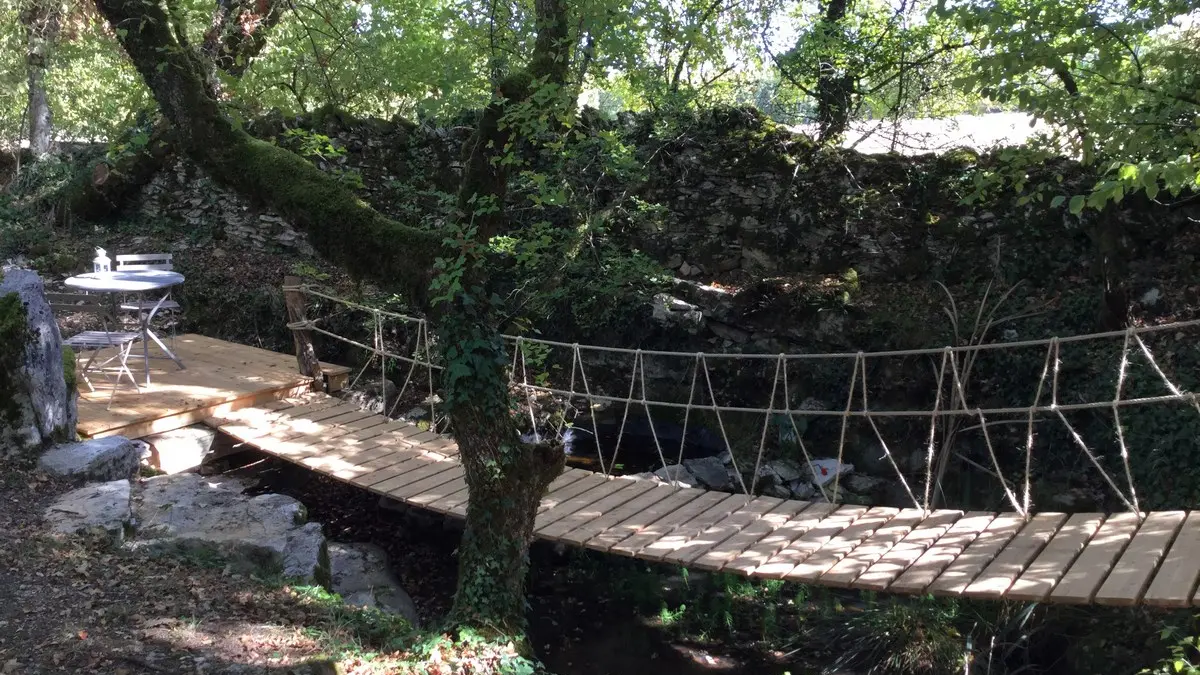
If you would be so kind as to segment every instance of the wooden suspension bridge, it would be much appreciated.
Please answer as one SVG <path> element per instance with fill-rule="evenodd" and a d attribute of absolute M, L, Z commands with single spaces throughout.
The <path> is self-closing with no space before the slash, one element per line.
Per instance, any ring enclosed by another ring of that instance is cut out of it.
<path fill-rule="evenodd" d="M 708 491 L 567 468 L 550 486 L 540 506 L 535 532 L 540 539 L 697 569 L 871 591 L 1059 603 L 1182 607 L 1200 604 L 1200 510 L 1135 513 L 1038 513 L 1027 518 L 1019 514 L 830 504 Z M 370 491 L 426 510 L 465 517 L 469 495 L 454 440 L 363 409 L 335 397 L 309 391 L 312 379 L 297 374 L 294 357 L 195 335 L 179 336 L 177 350 L 190 363 L 188 370 L 155 369 L 155 385 L 140 392 L 118 392 L 113 406 L 106 407 L 108 392 L 81 393 L 80 433 L 89 437 L 119 434 L 135 437 L 203 422 L 252 447 Z M 321 363 L 327 383 L 346 377 L 346 369 Z"/>

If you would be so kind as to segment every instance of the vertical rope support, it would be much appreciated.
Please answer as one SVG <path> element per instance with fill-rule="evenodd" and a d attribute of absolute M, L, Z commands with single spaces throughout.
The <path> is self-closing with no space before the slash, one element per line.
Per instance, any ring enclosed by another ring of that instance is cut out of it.
<path fill-rule="evenodd" d="M 1061 363 L 1060 346 L 1056 337 L 1052 342 L 1054 354 L 1054 375 L 1051 406 L 1075 443 L 1085 455 L 1120 499 L 1131 512 L 1135 513 L 1139 512 L 1121 490 L 1077 431 L 1073 427 L 1059 408 L 1058 393 L 1058 375 L 1061 370 Z"/>
<path fill-rule="evenodd" d="M 1122 427 L 1119 404 L 1128 370 L 1131 338 L 1134 334 L 1133 327 L 1128 327 L 1125 333 L 1114 396 L 1112 403 L 1112 409 L 1120 455 L 1122 460 L 1129 490 L 1130 498 L 1135 512 L 1140 512 L 1136 491 L 1132 475 L 1128 450 Z"/>
<path fill-rule="evenodd" d="M 522 381 L 521 385 L 524 391 L 531 424 L 531 429 L 537 442 L 541 440 L 534 411 L 534 403 L 531 390 L 529 385 L 527 373 L 527 363 L 526 356 L 523 345 L 523 338 L 518 337 L 515 349 L 514 360 L 518 352 L 520 355 Z"/>
<path fill-rule="evenodd" d="M 1055 352 L 1055 346 L 1052 342 L 1048 347 L 1041 375 L 1039 379 L 1034 398 L 1028 413 L 1026 437 L 1025 458 L 1024 492 L 1022 502 L 1027 513 L 1031 507 L 1031 460 L 1035 443 L 1034 430 L 1035 418 L 1037 410 L 1040 406 L 1041 397 L 1044 391 L 1046 380 L 1049 373 L 1053 356 Z"/>
<path fill-rule="evenodd" d="M 693 407 L 699 368 L 700 356 L 698 352 L 693 365 L 693 370 L 687 405 L 685 409 L 685 414 L 683 426 L 683 430 L 677 460 L 677 464 L 682 462 L 688 426 L 690 421 L 690 414 Z"/>
<path fill-rule="evenodd" d="M 916 498 L 905 477 L 895 460 L 872 415 L 867 414 L 866 417 L 889 462 L 896 473 L 902 485 L 913 502 L 915 508 L 922 509 L 921 502 Z M 862 410 L 865 414 L 869 410 L 866 373 L 865 363 L 864 367 L 860 368 Z"/>
<path fill-rule="evenodd" d="M 749 494 L 753 494 L 757 487 L 757 482 L 764 452 L 767 433 L 775 407 L 776 394 L 782 371 L 786 366 L 785 354 L 780 353 L 777 359 L 767 410 L 764 414 L 764 421 L 760 437 L 758 451 L 755 463 Z M 788 392 L 785 387 L 784 398 L 788 402 Z"/>
<path fill-rule="evenodd" d="M 1160 367 L 1147 345 L 1143 341 L 1139 335 L 1135 334 L 1134 337 L 1142 353 L 1149 364 L 1163 382 L 1166 387 L 1173 395 L 1181 397 L 1188 397 L 1188 392 L 1185 392 L 1171 381 Z M 1189 397 L 1193 406 L 1200 414 L 1200 403 L 1194 394 Z"/>
<path fill-rule="evenodd" d="M 865 367 L 863 354 L 860 350 L 855 356 L 846 405 L 844 409 L 839 437 L 837 462 L 840 467 L 843 463 L 845 440 L 856 388 L 858 383 L 858 375 L 860 368 Z M 834 474 L 833 500 L 838 499 L 840 486 L 840 470 Z M 810 471 L 813 469 L 810 464 Z"/>
<path fill-rule="evenodd" d="M 386 376 L 386 350 L 384 344 L 382 321 L 382 317 L 379 311 L 375 309 L 375 338 L 376 348 L 380 356 L 380 367 L 381 381 L 380 386 L 382 401 L 381 410 L 387 410 L 387 386 L 388 382 Z"/>
<path fill-rule="evenodd" d="M 922 509 L 926 512 L 930 511 L 932 484 L 933 480 L 933 461 L 935 453 L 935 446 L 938 415 L 941 406 L 947 362 L 952 353 L 948 346 L 942 353 L 942 361 L 938 373 L 937 389 L 935 393 L 935 400 L 933 409 L 930 416 L 930 427 L 926 452 L 925 478 Z"/>
<path fill-rule="evenodd" d="M 588 403 L 589 412 L 592 422 L 593 430 L 592 434 L 603 474 L 610 475 L 610 472 L 605 468 L 604 455 L 600 442 L 599 435 L 599 429 L 595 414 L 595 406 L 588 382 L 579 344 L 574 342 L 573 347 L 573 358 L 579 361 L 580 373 Z"/>
<path fill-rule="evenodd" d="M 661 463 L 668 475 L 670 472 L 667 468 L 664 454 L 656 431 L 646 395 L 644 368 L 644 353 L 639 364 L 639 375 L 641 382 L 640 393 L 641 391 L 641 402 L 646 415 L 647 422 L 650 427 L 651 436 L 654 441 L 655 447 Z M 672 481 L 673 485 L 677 484 L 677 480 L 673 478 Z"/>
<path fill-rule="evenodd" d="M 411 352 L 410 364 L 403 383 L 398 394 L 397 399 L 386 416 L 392 417 L 403 399 L 408 387 L 410 384 L 418 362 L 421 343 L 421 339 L 420 324 L 415 335 L 413 350 Z"/>
<path fill-rule="evenodd" d="M 1004 475 L 996 454 L 987 429 L 987 421 L 981 409 L 977 407 L 973 409 L 980 422 L 980 427 L 990 459 L 1007 498 L 1015 511 L 1028 518 L 1029 514 L 1022 507 Z M 965 387 L 961 378 L 956 359 L 951 359 L 951 367 L 954 385 L 958 394 L 959 404 L 962 411 L 971 411 L 966 399 Z"/>
<path fill-rule="evenodd" d="M 625 405 L 613 455 L 611 466 L 615 469 L 616 460 L 618 456 L 626 425 L 628 418 L 629 408 L 632 403 L 639 365 L 641 358 L 641 350 L 639 349 L 634 352 L 633 362 L 631 369 L 629 390 L 625 401 Z"/>
<path fill-rule="evenodd" d="M 814 476 L 812 459 L 803 440 L 802 436 L 795 422 L 794 415 L 790 408 L 790 399 L 785 393 L 790 391 L 788 380 L 788 363 L 785 359 L 784 364 L 783 372 L 785 396 L 784 401 L 785 409 L 790 425 L 800 447 L 810 474 L 810 480 Z M 812 481 L 820 491 L 826 501 L 832 503 L 830 496 L 826 491 L 824 485 Z"/>
<path fill-rule="evenodd" d="M 707 389 L 712 408 L 715 415 L 722 435 L 722 439 L 730 456 L 733 468 L 744 493 L 749 494 L 743 475 L 737 463 L 737 459 L 730 443 L 728 437 L 720 412 L 720 408 L 717 403 L 706 360 L 703 354 L 699 354 L 700 360 L 703 367 Z"/>
<path fill-rule="evenodd" d="M 434 388 L 432 354 L 431 344 L 429 339 L 428 324 L 425 319 L 420 319 L 418 325 L 419 335 L 418 339 L 423 341 L 425 352 L 425 360 L 427 368 L 429 395 L 428 400 L 430 412 L 430 417 L 432 429 L 436 434 L 439 423 L 436 413 L 436 398 Z"/>

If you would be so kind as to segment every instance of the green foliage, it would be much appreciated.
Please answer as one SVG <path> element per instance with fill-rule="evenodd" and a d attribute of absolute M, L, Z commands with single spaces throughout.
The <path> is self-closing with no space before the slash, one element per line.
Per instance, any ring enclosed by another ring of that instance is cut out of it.
<path fill-rule="evenodd" d="M 16 395 L 20 393 L 18 385 L 18 373 L 23 365 L 25 354 L 25 346 L 29 340 L 28 326 L 25 308 L 16 292 L 0 296 L 0 366 L 0 425 L 7 426 L 19 423 L 20 408 L 17 403 Z"/>
<path fill-rule="evenodd" d="M 1178 630 L 1172 627 L 1167 627 L 1161 633 L 1160 637 L 1163 642 L 1168 644 L 1169 655 L 1158 662 L 1155 666 L 1138 671 L 1139 675 L 1200 675 L 1200 637 L 1181 634 Z"/>

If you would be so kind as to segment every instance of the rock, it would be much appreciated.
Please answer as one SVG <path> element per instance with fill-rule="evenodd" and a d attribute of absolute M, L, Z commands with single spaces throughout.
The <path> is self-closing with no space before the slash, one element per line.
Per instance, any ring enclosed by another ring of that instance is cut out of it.
<path fill-rule="evenodd" d="M 787 483 L 802 478 L 806 478 L 812 474 L 799 463 L 791 460 L 782 459 L 780 460 L 775 460 L 765 463 L 760 471 L 760 477 L 766 471 L 773 473 L 777 476 L 780 483 Z"/>
<path fill-rule="evenodd" d="M 659 293 L 652 298 L 652 318 L 664 326 L 679 326 L 691 333 L 695 333 L 704 324 L 704 315 L 696 306 L 665 293 Z"/>
<path fill-rule="evenodd" d="M 1148 307 L 1152 307 L 1158 304 L 1162 298 L 1162 292 L 1157 288 L 1151 288 L 1140 297 L 1140 303 Z"/>
<path fill-rule="evenodd" d="M 682 262 L 678 268 L 679 274 L 683 276 L 689 276 L 692 274 L 693 270 L 692 266 L 686 262 Z"/>
<path fill-rule="evenodd" d="M 119 544 L 124 540 L 125 532 L 132 520 L 131 505 L 131 489 L 129 480 L 122 479 L 108 482 L 90 484 L 59 496 L 45 511 L 44 520 L 50 524 L 52 531 L 58 534 L 71 534 L 84 533 L 109 535 Z"/>
<path fill-rule="evenodd" d="M 682 256 L 679 254 L 672 254 L 668 259 L 665 266 L 669 269 L 678 269 L 682 266 L 684 262 Z"/>
<path fill-rule="evenodd" d="M 207 478 L 190 473 L 148 478 L 134 506 L 137 536 L 130 546 L 152 553 L 202 553 L 224 557 L 237 571 L 265 573 L 281 572 L 286 576 L 329 585 L 329 563 L 325 539 L 318 523 L 306 523 L 306 511 L 301 503 L 286 495 L 266 494 L 250 497 L 243 494 L 244 485 L 234 480 Z"/>
<path fill-rule="evenodd" d="M 744 344 L 750 341 L 751 334 L 739 328 L 717 321 L 710 321 L 707 325 L 713 333 L 722 338 L 738 344 Z"/>
<path fill-rule="evenodd" d="M 718 490 L 727 490 L 733 487 L 734 479 L 725 465 L 719 457 L 703 457 L 684 461 L 683 466 L 698 482 L 709 489 Z"/>
<path fill-rule="evenodd" d="M 358 607 L 375 608 L 388 613 L 402 616 L 415 626 L 418 622 L 418 615 L 414 603 L 390 571 L 386 552 L 377 546 L 366 544 L 348 544 L 333 542 L 328 545 L 331 577 L 331 591 L 341 596 L 346 604 Z"/>
<path fill-rule="evenodd" d="M 387 414 L 396 403 L 399 393 L 398 387 L 388 379 L 382 387 L 378 381 L 358 385 L 353 389 L 342 391 L 342 398 L 360 407 L 365 411 L 377 414 Z"/>
<path fill-rule="evenodd" d="M 854 473 L 840 477 L 840 483 L 846 489 L 852 492 L 867 495 L 874 495 L 884 489 L 888 481 L 884 479 L 863 474 Z"/>
<path fill-rule="evenodd" d="M 53 312 L 45 298 L 43 281 L 34 271 L 12 268 L 0 280 L 0 343 L 4 343 L 4 350 L 14 358 L 15 371 L 10 374 L 14 381 L 5 383 L 5 363 L 0 359 L 0 412 L 4 412 L 0 426 L 0 458 L 24 454 L 56 443 L 76 440 L 76 391 L 68 386 L 64 372 L 62 340 Z M 27 341 L 14 352 L 11 340 L 24 337 Z M 17 300 L 6 305 L 5 298 L 14 292 Z M 12 310 L 9 314 L 2 310 L 6 306 Z"/>
<path fill-rule="evenodd" d="M 810 481 L 805 479 L 800 479 L 789 481 L 786 485 L 790 498 L 804 500 L 810 499 L 820 493 L 819 489 Z"/>
<path fill-rule="evenodd" d="M 152 448 L 151 465 L 167 473 L 176 473 L 199 466 L 214 455 L 218 432 L 205 425 L 195 425 L 145 437 L 143 438 Z"/>
<path fill-rule="evenodd" d="M 417 406 L 400 415 L 400 419 L 409 422 L 415 422 L 429 419 L 430 413 L 427 408 L 421 406 Z"/>
<path fill-rule="evenodd" d="M 778 484 L 774 484 L 763 487 L 762 494 L 768 496 L 783 499 L 789 499 L 793 498 L 793 494 L 786 486 Z"/>
<path fill-rule="evenodd" d="M 47 451 L 38 461 L 38 468 L 53 476 L 63 476 L 89 480 L 106 481 L 132 478 L 137 471 L 142 459 L 141 447 L 124 436 L 108 436 L 78 443 L 69 443 L 57 446 Z"/>
<path fill-rule="evenodd" d="M 660 481 L 670 483 L 674 481 L 679 487 L 696 487 L 699 481 L 690 472 L 684 465 L 670 465 L 659 469 L 654 472 L 654 476 Z"/>

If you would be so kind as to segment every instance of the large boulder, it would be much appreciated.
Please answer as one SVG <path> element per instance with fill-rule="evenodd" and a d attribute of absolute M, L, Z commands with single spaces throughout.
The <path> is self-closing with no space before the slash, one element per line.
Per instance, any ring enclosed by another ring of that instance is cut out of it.
<path fill-rule="evenodd" d="M 140 464 L 142 449 L 133 441 L 120 435 L 60 445 L 44 453 L 39 460 L 39 468 L 52 475 L 99 481 L 108 481 L 133 478 Z"/>
<path fill-rule="evenodd" d="M 121 543 L 132 520 L 131 503 L 131 489 L 129 480 L 116 480 L 103 483 L 90 484 L 59 496 L 45 511 L 44 518 L 53 533 L 62 535 L 81 534 L 108 535 L 117 543 Z"/>
<path fill-rule="evenodd" d="M 222 558 L 236 571 L 265 574 L 280 573 L 288 577 L 329 586 L 329 561 L 326 540 L 318 523 L 307 523 L 307 514 L 301 502 L 285 495 L 265 494 L 252 497 L 244 494 L 244 485 L 238 481 L 183 473 L 146 479 L 141 493 L 134 501 L 134 513 L 137 536 L 131 547 L 153 553 L 172 553 Z"/>
<path fill-rule="evenodd" d="M 405 592 L 389 569 L 387 552 L 372 544 L 349 544 L 333 542 L 328 545 L 331 574 L 331 590 L 340 596 L 346 604 L 357 607 L 372 608 L 385 612 L 402 616 L 415 626 L 419 620 L 412 598 Z"/>
<path fill-rule="evenodd" d="M 201 423 L 141 438 L 150 449 L 150 463 L 158 469 L 170 475 L 198 467 L 229 444 L 227 438 L 225 443 L 218 442 L 218 431 Z"/>
<path fill-rule="evenodd" d="M 69 386 L 65 372 L 61 336 L 51 308 L 45 298 L 43 283 L 36 273 L 28 270 L 13 269 L 6 272 L 0 282 L 0 459 L 29 453 L 59 442 L 75 440 L 77 418 L 74 385 Z"/>

